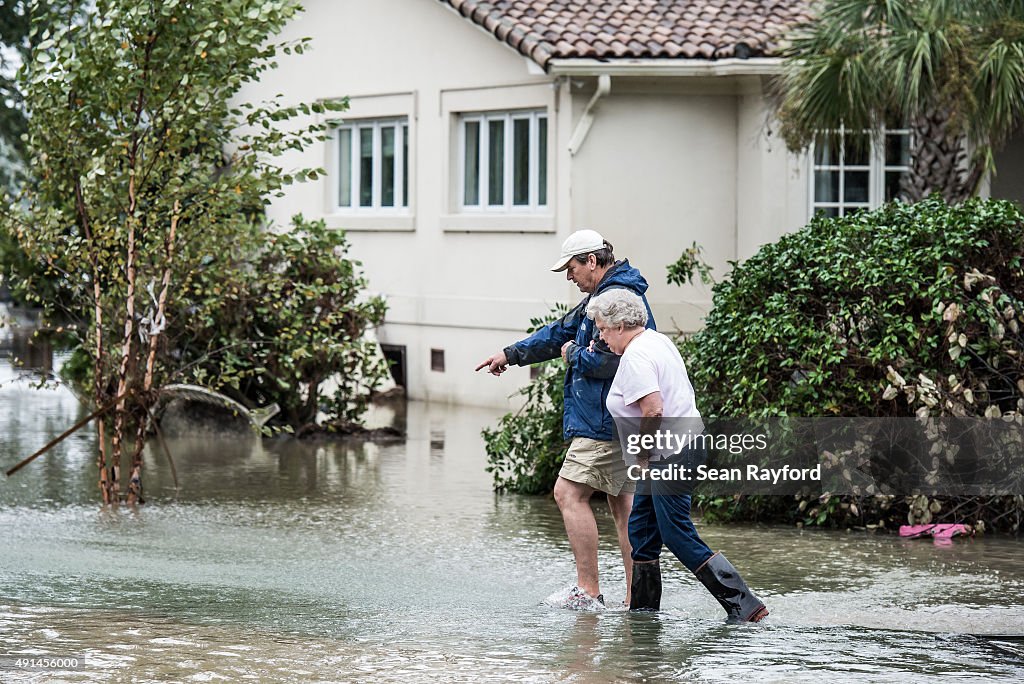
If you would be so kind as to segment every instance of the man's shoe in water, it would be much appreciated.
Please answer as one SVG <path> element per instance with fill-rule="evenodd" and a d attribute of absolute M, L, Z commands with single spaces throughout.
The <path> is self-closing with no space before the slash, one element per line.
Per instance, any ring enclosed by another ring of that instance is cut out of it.
<path fill-rule="evenodd" d="M 574 586 L 570 591 L 568 596 L 563 605 L 564 608 L 582 611 L 603 610 L 605 607 L 603 594 L 599 594 L 596 598 L 591 596 L 577 586 Z"/>

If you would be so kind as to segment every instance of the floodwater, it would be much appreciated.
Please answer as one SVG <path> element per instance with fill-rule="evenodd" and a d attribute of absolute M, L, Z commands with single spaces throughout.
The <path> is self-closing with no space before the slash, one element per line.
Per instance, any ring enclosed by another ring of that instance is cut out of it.
<path fill-rule="evenodd" d="M 677 681 L 845 682 L 1022 681 L 1024 669 L 1020 643 L 975 637 L 969 634 L 1024 634 L 1024 543 L 1014 538 L 978 537 L 943 546 L 879 535 L 758 527 L 700 526 L 708 544 L 727 553 L 768 605 L 772 615 L 759 625 L 725 625 L 717 605 L 674 559 L 665 572 L 664 609 L 660 614 L 578 613 L 542 605 L 542 599 L 574 582 L 574 568 L 558 511 L 550 497 L 494 496 L 478 430 L 495 421 L 496 411 L 409 403 L 406 443 L 297 443 L 197 435 L 170 441 L 181 486 L 175 490 L 167 461 L 159 453 L 146 457 L 146 506 L 102 511 L 95 486 L 93 433 L 83 430 L 0 485 L 0 681 L 363 681 L 382 682 L 497 681 L 562 682 Z M 0 359 L 0 466 L 10 467 L 85 414 L 68 391 L 29 389 Z M 625 591 L 609 514 L 600 508 L 602 589 L 611 604 L 622 600 Z M 23 656 L 79 658 L 77 669 L 24 669 L 14 659 Z"/>

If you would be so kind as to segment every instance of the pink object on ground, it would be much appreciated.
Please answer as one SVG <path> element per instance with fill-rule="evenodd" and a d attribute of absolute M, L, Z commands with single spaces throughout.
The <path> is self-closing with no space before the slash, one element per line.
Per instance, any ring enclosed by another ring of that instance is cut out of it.
<path fill-rule="evenodd" d="M 904 525 L 899 528 L 899 535 L 902 537 L 917 538 L 928 537 L 933 537 L 937 540 L 948 540 L 960 535 L 969 536 L 974 532 L 968 525 L 962 524 L 929 524 L 927 525 Z"/>

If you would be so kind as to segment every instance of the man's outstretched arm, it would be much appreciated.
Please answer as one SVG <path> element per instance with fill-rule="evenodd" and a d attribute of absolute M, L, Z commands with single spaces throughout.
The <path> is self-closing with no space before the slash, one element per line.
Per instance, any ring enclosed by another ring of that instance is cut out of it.
<path fill-rule="evenodd" d="M 477 366 L 477 371 L 486 367 L 491 374 L 500 375 L 510 365 L 524 366 L 557 358 L 562 354 L 564 344 L 574 339 L 579 327 L 584 310 L 582 303 L 559 319 L 545 326 L 526 338 L 493 355 Z"/>

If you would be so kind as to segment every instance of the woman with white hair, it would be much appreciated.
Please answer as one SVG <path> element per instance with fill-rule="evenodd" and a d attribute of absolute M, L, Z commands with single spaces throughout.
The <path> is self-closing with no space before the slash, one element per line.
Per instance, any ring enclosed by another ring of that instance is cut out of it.
<path fill-rule="evenodd" d="M 653 434 L 664 417 L 699 420 L 700 414 L 695 405 L 695 395 L 680 354 L 672 340 L 657 331 L 646 329 L 647 311 L 642 300 L 631 291 L 612 288 L 591 299 L 586 314 L 595 321 L 601 337 L 614 353 L 622 356 L 607 398 L 607 408 L 615 419 L 639 420 L 641 434 Z M 738 572 L 722 554 L 713 552 L 700 538 L 690 518 L 690 495 L 667 486 L 657 491 L 637 491 L 628 524 L 633 564 L 630 610 L 656 610 L 660 607 L 661 579 L 659 558 L 663 544 L 685 565 L 721 604 L 732 621 L 758 621 L 768 614 L 766 607 L 750 590 Z M 671 464 L 656 453 L 649 453 L 650 460 L 641 457 L 640 464 L 645 470 L 665 468 Z M 698 447 L 689 445 L 672 460 L 693 458 Z"/>

